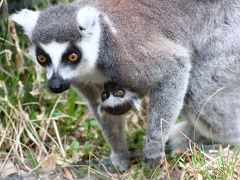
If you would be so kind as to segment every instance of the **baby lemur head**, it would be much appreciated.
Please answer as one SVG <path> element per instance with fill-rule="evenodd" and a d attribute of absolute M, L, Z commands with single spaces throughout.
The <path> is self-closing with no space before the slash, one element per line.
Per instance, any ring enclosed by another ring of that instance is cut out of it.
<path fill-rule="evenodd" d="M 118 85 L 117 83 L 109 81 L 104 84 L 104 88 L 101 94 L 102 105 L 102 109 L 107 112 L 113 115 L 120 115 L 124 114 L 129 111 L 132 107 L 134 107 L 139 110 L 141 101 L 140 100 L 137 95 L 129 90 Z"/>

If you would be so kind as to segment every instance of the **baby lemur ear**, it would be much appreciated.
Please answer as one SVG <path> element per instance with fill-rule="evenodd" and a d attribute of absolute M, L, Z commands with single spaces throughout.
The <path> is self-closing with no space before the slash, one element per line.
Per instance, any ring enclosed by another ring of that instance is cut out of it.
<path fill-rule="evenodd" d="M 91 32 L 99 28 L 99 11 L 95 8 L 90 6 L 86 6 L 82 8 L 78 11 L 77 18 L 77 20 L 79 24 L 79 27 L 80 31 L 85 32 Z"/>
<path fill-rule="evenodd" d="M 21 11 L 14 14 L 10 16 L 10 19 L 17 23 L 19 25 L 23 27 L 25 34 L 31 38 L 32 32 L 37 23 L 37 22 L 39 15 L 39 11 L 34 11 L 26 9 L 21 10 Z"/>

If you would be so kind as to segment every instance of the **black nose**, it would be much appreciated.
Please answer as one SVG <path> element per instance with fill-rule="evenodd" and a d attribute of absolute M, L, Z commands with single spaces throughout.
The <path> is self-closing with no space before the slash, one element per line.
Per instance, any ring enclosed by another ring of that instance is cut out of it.
<path fill-rule="evenodd" d="M 69 89 L 70 88 L 70 84 L 71 84 L 69 80 L 65 80 L 61 77 L 59 75 L 55 75 L 55 73 L 48 81 L 48 86 L 50 90 L 54 93 L 61 93 Z"/>

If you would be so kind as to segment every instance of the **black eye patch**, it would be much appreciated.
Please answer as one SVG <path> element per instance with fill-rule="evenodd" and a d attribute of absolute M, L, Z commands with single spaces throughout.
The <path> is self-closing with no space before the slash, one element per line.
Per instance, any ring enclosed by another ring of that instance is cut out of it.
<path fill-rule="evenodd" d="M 70 45 L 72 46 L 69 46 L 62 56 L 62 63 L 66 65 L 72 66 L 76 65 L 81 61 L 82 55 L 81 50 L 77 47 L 74 45 Z"/>
<path fill-rule="evenodd" d="M 41 47 L 37 46 L 36 51 L 36 56 L 38 63 L 44 67 L 51 65 L 51 59 L 50 57 Z"/>

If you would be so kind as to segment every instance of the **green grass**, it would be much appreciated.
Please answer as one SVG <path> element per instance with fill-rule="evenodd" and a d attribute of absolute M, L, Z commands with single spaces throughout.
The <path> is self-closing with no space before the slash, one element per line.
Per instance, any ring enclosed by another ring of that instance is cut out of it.
<path fill-rule="evenodd" d="M 0 1 L 1 6 L 0 15 L 0 127 L 0 178 L 10 172 L 20 172 L 20 170 L 26 173 L 34 171 L 37 176 L 42 178 L 53 173 L 56 177 L 65 176 L 70 179 L 83 176 L 90 173 L 102 179 L 184 179 L 237 179 L 240 177 L 238 149 L 233 149 L 227 148 L 218 150 L 214 153 L 207 153 L 194 147 L 194 148 L 174 157 L 167 156 L 162 166 L 155 169 L 149 169 L 140 157 L 133 160 L 131 168 L 123 174 L 115 173 L 110 173 L 92 164 L 80 165 L 84 160 L 94 159 L 96 163 L 101 158 L 110 154 L 110 146 L 103 138 L 99 124 L 93 119 L 88 110 L 76 91 L 72 89 L 67 92 L 60 95 L 55 95 L 48 91 L 45 80 L 44 72 L 35 66 L 28 55 L 28 47 L 29 43 L 20 28 L 17 31 L 13 23 L 8 20 L 9 15 L 8 8 L 10 1 Z M 130 149 L 141 149 L 143 146 L 143 138 L 145 131 L 145 123 L 142 118 L 131 112 L 127 119 L 128 119 L 126 131 Z M 30 6 L 36 9 L 42 9 L 57 2 L 47 0 L 41 1 L 24 0 L 20 5 L 25 6 Z M 12 166 L 7 168 L 7 163 Z M 10 4 L 15 6 L 20 4 Z M 55 170 L 60 168 L 60 172 Z M 11 1 L 13 3 L 18 1 Z"/>

